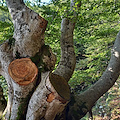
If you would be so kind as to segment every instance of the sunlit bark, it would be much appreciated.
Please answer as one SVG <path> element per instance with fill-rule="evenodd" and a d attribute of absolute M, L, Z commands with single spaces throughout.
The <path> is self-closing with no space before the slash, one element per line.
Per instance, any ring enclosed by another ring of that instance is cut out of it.
<path fill-rule="evenodd" d="M 90 111 L 96 101 L 106 92 L 110 89 L 117 79 L 120 73 L 120 47 L 119 49 L 120 41 L 120 31 L 117 37 L 113 48 L 110 62 L 106 70 L 103 74 L 99 81 L 90 88 L 81 94 L 77 95 L 71 95 L 71 101 L 70 98 L 70 91 L 69 87 L 68 82 L 72 75 L 75 67 L 76 62 L 73 41 L 73 34 L 77 17 L 75 12 L 71 19 L 66 18 L 62 18 L 61 27 L 61 58 L 58 66 L 56 70 L 52 73 L 53 68 L 54 69 L 56 58 L 52 51 L 50 47 L 44 43 L 44 33 L 47 25 L 47 21 L 32 10 L 27 7 L 22 0 L 6 0 L 9 10 L 11 14 L 14 26 L 14 31 L 13 40 L 11 44 L 9 40 L 3 43 L 0 47 L 0 74 L 4 76 L 7 82 L 8 88 L 8 101 L 6 109 L 4 112 L 5 118 L 7 120 L 36 120 L 40 119 L 51 120 L 57 119 L 56 116 L 63 111 L 65 107 L 68 103 L 70 101 L 66 114 L 67 116 L 63 119 L 70 120 L 77 120 L 81 118 L 89 111 Z M 33 63 L 37 71 L 35 73 L 35 77 L 33 77 L 33 67 L 30 71 L 30 65 L 22 67 L 15 64 L 13 64 L 17 67 L 11 67 L 11 65 L 17 60 L 26 59 Z M 29 70 L 32 75 L 32 78 L 28 75 L 22 78 L 21 76 L 24 76 L 24 72 L 29 74 Z M 71 0 L 71 11 L 74 6 L 74 0 Z M 20 77 L 19 79 L 15 76 L 19 75 Z M 81 3 L 77 6 L 80 7 Z"/>

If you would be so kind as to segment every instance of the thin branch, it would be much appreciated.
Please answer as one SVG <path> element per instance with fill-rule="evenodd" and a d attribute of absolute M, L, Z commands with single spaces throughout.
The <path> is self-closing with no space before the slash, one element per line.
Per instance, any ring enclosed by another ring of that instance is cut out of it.
<path fill-rule="evenodd" d="M 54 73 L 59 75 L 63 77 L 64 77 L 68 82 L 71 77 L 73 73 L 75 67 L 76 61 L 75 53 L 74 50 L 73 39 L 73 35 L 75 24 L 76 14 L 74 14 L 76 12 L 73 12 L 73 18 L 72 19 L 66 18 L 62 18 L 61 27 L 61 41 L 60 39 L 61 47 L 61 57 L 60 62 L 57 68 Z M 74 6 L 74 0 L 71 0 L 71 11 Z"/>

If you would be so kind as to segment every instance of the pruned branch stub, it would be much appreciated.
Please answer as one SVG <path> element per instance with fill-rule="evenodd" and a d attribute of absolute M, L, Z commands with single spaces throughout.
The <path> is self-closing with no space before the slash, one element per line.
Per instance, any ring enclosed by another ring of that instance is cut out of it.
<path fill-rule="evenodd" d="M 70 89 L 67 81 L 62 77 L 56 74 L 52 73 L 51 72 L 49 76 L 50 80 L 50 81 L 54 88 L 60 96 L 61 97 L 55 98 L 57 99 L 64 103 L 66 102 L 64 101 L 69 101 L 70 99 Z"/>
<path fill-rule="evenodd" d="M 32 59 L 26 58 L 20 58 L 22 59 L 17 59 L 13 61 L 9 64 L 8 70 L 9 74 L 14 81 L 20 85 L 27 85 L 35 80 L 36 77 L 38 73 L 38 69 L 35 64 L 30 60 Z"/>

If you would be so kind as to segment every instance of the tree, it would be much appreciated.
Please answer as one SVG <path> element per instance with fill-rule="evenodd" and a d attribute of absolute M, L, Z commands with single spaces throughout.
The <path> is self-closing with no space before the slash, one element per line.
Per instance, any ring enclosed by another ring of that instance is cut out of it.
<path fill-rule="evenodd" d="M 52 51 L 50 47 L 44 43 L 44 33 L 47 25 L 47 21 L 29 8 L 24 4 L 23 0 L 16 0 L 18 1 L 10 0 L 6 0 L 9 11 L 10 11 L 14 26 L 14 34 L 12 39 L 6 41 L 1 45 L 0 50 L 0 74 L 4 76 L 7 82 L 8 88 L 8 101 L 7 106 L 5 112 L 4 110 L 5 119 L 15 120 L 19 120 L 24 119 L 28 120 L 47 119 L 45 120 L 61 119 L 60 117 L 65 117 L 62 119 L 76 120 L 82 118 L 85 114 L 91 110 L 97 100 L 106 92 L 111 88 L 117 79 L 119 75 L 120 70 L 119 69 L 120 62 L 119 57 L 120 51 L 119 47 L 120 37 L 120 33 L 118 33 L 115 43 L 112 50 L 111 57 L 109 64 L 106 70 L 98 81 L 94 85 L 84 92 L 80 94 L 76 95 L 72 94 L 70 96 L 70 90 L 68 84 L 68 82 L 72 75 L 74 70 L 76 61 L 75 57 L 73 41 L 73 33 L 75 25 L 77 18 L 76 14 L 74 10 L 82 4 L 78 2 L 77 7 L 74 8 L 75 5 L 73 0 L 71 0 L 71 5 L 72 17 L 63 16 L 61 24 L 61 58 L 58 66 L 54 72 L 52 72 L 55 66 L 56 58 Z M 65 116 L 60 114 L 64 109 Z"/>

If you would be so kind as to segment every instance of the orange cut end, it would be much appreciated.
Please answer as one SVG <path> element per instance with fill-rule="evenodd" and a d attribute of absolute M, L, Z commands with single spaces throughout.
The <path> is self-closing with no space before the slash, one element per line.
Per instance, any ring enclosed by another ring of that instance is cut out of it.
<path fill-rule="evenodd" d="M 22 59 L 17 59 L 13 61 L 9 64 L 8 70 L 9 74 L 14 81 L 20 85 L 27 85 L 34 81 L 38 73 L 38 69 L 35 64 L 30 60 L 32 59 L 26 58 L 20 58 Z"/>
<path fill-rule="evenodd" d="M 55 98 L 55 97 L 54 93 L 50 93 L 47 98 L 47 102 L 49 102 L 49 103 L 53 101 Z"/>

